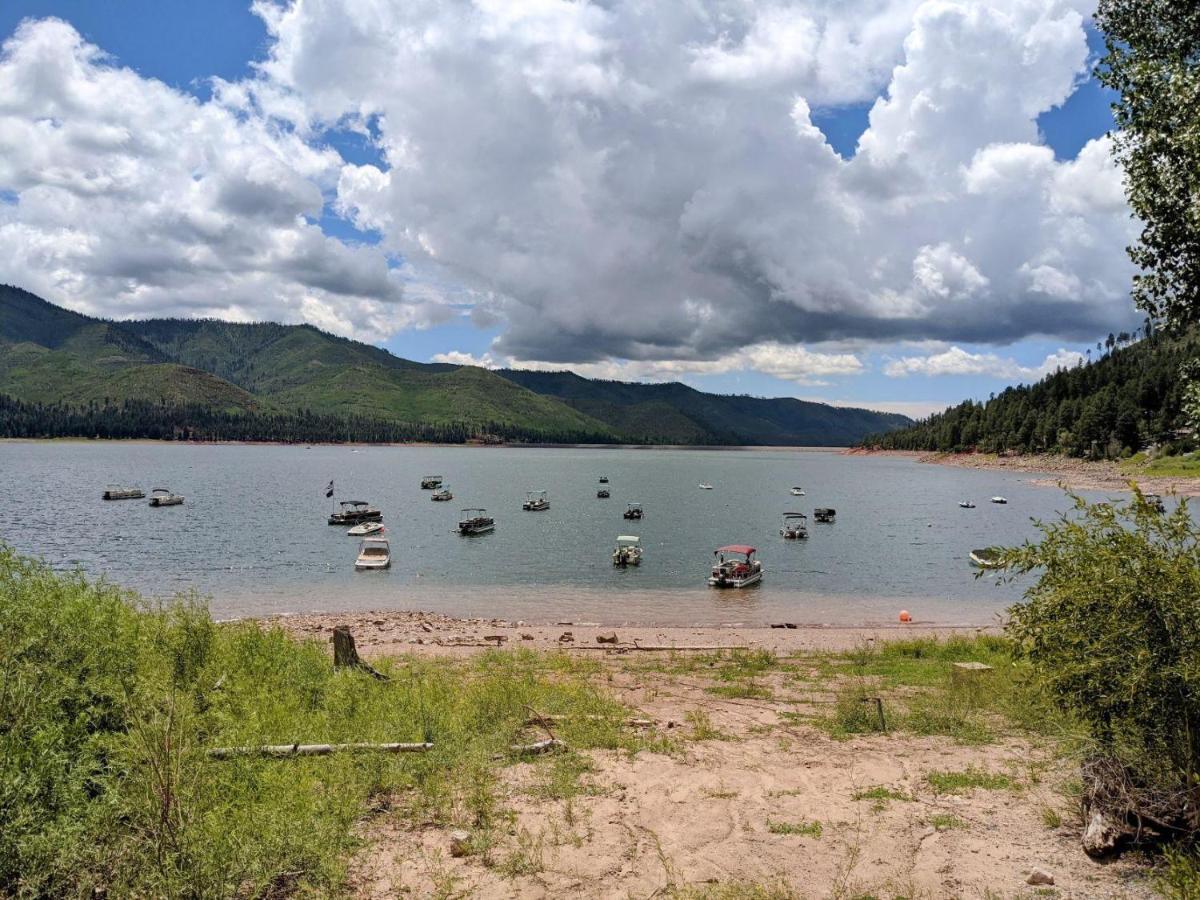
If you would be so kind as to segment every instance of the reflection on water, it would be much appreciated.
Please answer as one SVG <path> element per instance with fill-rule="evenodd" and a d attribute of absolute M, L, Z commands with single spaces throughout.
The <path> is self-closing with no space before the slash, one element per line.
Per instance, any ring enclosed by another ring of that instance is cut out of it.
<path fill-rule="evenodd" d="M 1068 505 L 1062 492 L 1026 484 L 1021 474 L 921 465 L 907 459 L 792 450 L 524 449 L 511 448 L 198 446 L 155 443 L 0 443 L 0 539 L 63 568 L 76 566 L 157 597 L 193 589 L 211 597 L 213 613 L 223 617 L 323 610 L 418 608 L 463 615 L 546 621 L 700 623 L 780 621 L 839 624 L 891 623 L 903 605 L 919 620 L 982 625 L 1020 596 L 1023 586 L 976 578 L 966 559 L 970 549 L 1033 537 L 1031 517 L 1048 518 Z M 357 541 L 324 522 L 331 506 L 323 491 L 332 478 L 341 498 L 365 499 L 383 508 L 394 564 L 387 572 L 353 572 Z M 740 591 L 717 591 L 704 586 L 714 547 L 733 542 L 755 544 L 766 569 L 762 584 Z M 144 500 L 101 501 L 107 483 L 170 488 L 188 499 L 181 507 L 151 509 Z M 809 523 L 808 541 L 784 541 L 779 534 L 783 512 L 836 507 L 836 524 Z M 494 533 L 466 539 L 453 532 L 460 508 L 485 506 L 498 522 Z M 633 570 L 611 566 L 611 552 L 618 533 L 641 536 L 646 560 Z M 456 499 L 436 504 L 419 485 L 422 474 L 443 473 Z M 527 490 L 549 490 L 549 511 L 522 512 Z M 631 501 L 643 504 L 646 518 L 632 523 L 621 516 Z M 600 475 L 608 475 L 611 499 L 596 498 Z M 985 502 L 996 493 L 1010 498 L 1007 507 Z M 959 509 L 961 499 L 975 499 L 977 509 Z M 804 486 L 806 497 L 790 496 L 792 485 Z"/>

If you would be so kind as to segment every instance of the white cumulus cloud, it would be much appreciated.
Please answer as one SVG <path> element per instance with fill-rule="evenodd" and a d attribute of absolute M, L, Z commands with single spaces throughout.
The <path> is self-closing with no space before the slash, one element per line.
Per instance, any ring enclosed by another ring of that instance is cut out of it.
<path fill-rule="evenodd" d="M 924 356 L 909 356 L 889 361 L 884 367 L 884 373 L 890 377 L 904 377 L 912 375 L 940 376 L 951 375 L 978 375 L 1010 380 L 1036 380 L 1061 369 L 1074 367 L 1084 359 L 1083 354 L 1061 348 L 1057 351 L 1046 356 L 1042 363 L 1036 366 L 1025 366 L 1010 358 L 991 353 L 971 353 L 955 345 L 944 351 Z"/>

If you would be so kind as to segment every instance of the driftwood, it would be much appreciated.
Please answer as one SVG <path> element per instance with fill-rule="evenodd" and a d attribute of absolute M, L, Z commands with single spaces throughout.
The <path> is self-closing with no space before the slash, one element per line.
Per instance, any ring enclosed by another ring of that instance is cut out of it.
<path fill-rule="evenodd" d="M 556 738 L 549 738 L 544 740 L 524 745 L 511 745 L 509 751 L 515 755 L 524 756 L 540 755 L 566 749 L 566 743 Z"/>
<path fill-rule="evenodd" d="M 1080 768 L 1083 783 L 1082 810 L 1085 827 L 1082 842 L 1084 851 L 1095 859 L 1119 853 L 1125 846 L 1150 846 L 1195 837 L 1200 830 L 1200 813 L 1196 801 L 1196 791 L 1181 784 L 1175 787 L 1153 786 L 1138 779 L 1129 767 L 1110 757 L 1096 756 L 1085 760 Z"/>
<path fill-rule="evenodd" d="M 651 645 L 634 643 L 634 644 L 596 646 L 586 645 L 566 647 L 560 649 L 575 651 L 598 651 L 622 653 L 633 651 L 664 652 L 673 651 L 689 651 L 708 652 L 741 650 L 748 651 L 753 648 L 745 645 Z"/>
<path fill-rule="evenodd" d="M 621 720 L 616 720 L 609 717 L 598 715 L 583 715 L 575 716 L 538 714 L 531 716 L 525 720 L 525 726 L 541 726 L 546 727 L 572 720 L 605 721 L 612 721 L 628 727 L 639 728 L 653 727 L 655 724 L 654 720 L 641 718 L 628 718 Z"/>
<path fill-rule="evenodd" d="M 344 625 L 337 625 L 333 631 L 334 659 L 334 668 L 350 668 L 362 671 L 379 680 L 389 680 L 387 676 L 379 672 L 363 660 L 358 654 L 353 636 L 348 626 Z"/>
<path fill-rule="evenodd" d="M 323 756 L 335 753 L 356 752 L 416 753 L 429 751 L 433 747 L 433 743 L 358 743 L 336 744 L 297 744 L 238 747 L 211 748 L 206 755 L 214 759 L 228 759 L 237 757 L 258 756 L 285 758 L 305 756 Z"/>

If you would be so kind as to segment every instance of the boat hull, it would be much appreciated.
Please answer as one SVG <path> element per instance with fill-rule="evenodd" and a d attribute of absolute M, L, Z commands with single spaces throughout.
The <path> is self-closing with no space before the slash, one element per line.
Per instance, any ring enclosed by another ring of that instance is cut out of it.
<path fill-rule="evenodd" d="M 468 526 L 460 525 L 458 529 L 460 534 L 468 536 L 484 534 L 493 531 L 495 527 L 494 523 L 485 525 L 470 525 Z"/>
<path fill-rule="evenodd" d="M 736 577 L 729 576 L 719 577 L 713 576 L 708 579 L 709 586 L 717 588 L 725 588 L 738 589 L 748 587 L 761 581 L 763 572 L 754 572 L 742 577 Z"/>
<path fill-rule="evenodd" d="M 373 560 L 367 561 L 362 560 L 356 561 L 355 568 L 356 571 L 361 571 L 380 570 L 390 568 L 390 559 L 377 562 Z"/>
<path fill-rule="evenodd" d="M 167 498 L 154 498 L 149 501 L 149 506 L 154 507 L 163 507 L 181 505 L 185 502 L 183 497 L 169 497 Z"/>
<path fill-rule="evenodd" d="M 329 526 L 346 525 L 356 525 L 365 522 L 380 522 L 384 519 L 381 511 L 372 511 L 361 513 L 334 513 L 329 516 L 328 521 Z"/>
<path fill-rule="evenodd" d="M 107 490 L 103 492 L 102 499 L 110 500 L 143 499 L 145 495 L 144 491 L 133 489 L 127 490 Z"/>

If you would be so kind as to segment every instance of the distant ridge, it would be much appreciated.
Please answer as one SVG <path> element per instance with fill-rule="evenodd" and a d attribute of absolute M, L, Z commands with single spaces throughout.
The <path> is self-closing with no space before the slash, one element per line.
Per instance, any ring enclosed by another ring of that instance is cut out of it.
<path fill-rule="evenodd" d="M 548 442 L 803 445 L 851 446 L 868 435 L 912 424 L 905 416 L 801 401 L 712 395 L 678 384 L 643 384 L 588 380 L 568 372 L 492 371 L 475 367 L 420 363 L 400 358 L 382 349 L 326 333 L 309 325 L 243 324 L 212 320 L 159 319 L 117 322 L 90 317 L 58 307 L 20 288 L 0 285 L 0 393 L 8 404 L 0 408 L 0 436 L 56 436 L 66 434 L 246 440 L 427 440 L 456 442 L 474 439 Z"/>

